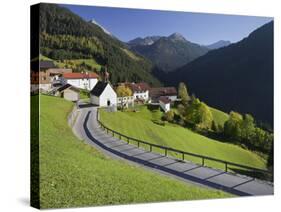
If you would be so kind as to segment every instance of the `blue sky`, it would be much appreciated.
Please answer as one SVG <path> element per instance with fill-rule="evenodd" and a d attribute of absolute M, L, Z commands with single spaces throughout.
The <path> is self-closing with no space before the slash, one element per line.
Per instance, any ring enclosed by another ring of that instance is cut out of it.
<path fill-rule="evenodd" d="M 167 36 L 175 32 L 181 33 L 187 40 L 203 45 L 210 44 L 220 40 L 228 40 L 232 42 L 236 42 L 248 36 L 250 32 L 270 21 L 274 19 L 267 17 L 241 16 L 229 15 L 206 14 L 202 13 L 179 12 L 150 10 L 132 9 L 88 6 L 68 5 L 63 5 L 87 21 L 93 19 L 122 41 L 128 41 L 137 37 L 142 37 L 156 35 Z"/>

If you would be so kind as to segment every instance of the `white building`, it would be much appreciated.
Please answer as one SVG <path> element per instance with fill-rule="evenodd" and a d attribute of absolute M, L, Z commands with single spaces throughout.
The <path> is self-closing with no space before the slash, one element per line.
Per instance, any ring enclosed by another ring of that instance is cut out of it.
<path fill-rule="evenodd" d="M 85 72 L 87 73 L 64 73 L 63 76 L 64 83 L 73 85 L 74 86 L 81 89 L 92 90 L 97 83 L 98 81 L 98 75 L 94 73 L 89 73 Z"/>
<path fill-rule="evenodd" d="M 92 104 L 97 105 L 101 107 L 112 106 L 117 106 L 117 95 L 116 93 L 109 83 L 107 82 L 98 81 L 95 86 L 90 92 L 90 99 Z"/>
<path fill-rule="evenodd" d="M 134 106 L 134 96 L 126 96 L 124 97 L 117 97 L 117 106 L 123 107 L 127 107 L 128 108 L 130 106 Z"/>
<path fill-rule="evenodd" d="M 133 92 L 134 100 L 141 100 L 148 101 L 149 99 L 149 91 L 150 87 L 147 83 L 141 82 L 143 83 L 131 83 L 127 85 L 131 88 L 131 89 Z"/>
<path fill-rule="evenodd" d="M 59 96 L 64 98 L 65 99 L 69 101 L 75 101 L 73 102 L 79 101 L 80 97 L 80 90 L 72 85 L 68 84 L 66 84 L 60 87 L 56 90 L 55 96 Z"/>
<path fill-rule="evenodd" d="M 160 107 L 165 111 L 163 112 L 167 112 L 170 111 L 170 107 L 171 99 L 170 101 L 169 97 L 167 97 L 163 96 L 159 98 L 159 103 Z"/>

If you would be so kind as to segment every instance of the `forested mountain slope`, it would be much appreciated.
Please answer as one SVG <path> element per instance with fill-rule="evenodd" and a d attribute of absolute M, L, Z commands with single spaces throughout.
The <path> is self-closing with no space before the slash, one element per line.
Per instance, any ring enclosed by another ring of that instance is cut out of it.
<path fill-rule="evenodd" d="M 177 85 L 179 81 L 184 81 L 188 86 L 192 92 L 196 94 L 199 98 L 211 105 L 226 112 L 233 110 L 243 113 L 250 113 L 258 120 L 269 123 L 273 127 L 273 21 L 259 28 L 253 32 L 246 38 L 239 42 L 226 47 L 211 51 L 188 64 L 165 76 L 158 73 L 159 77 L 168 84 L 172 84 Z"/>
<path fill-rule="evenodd" d="M 52 4 L 40 4 L 40 53 L 48 57 L 56 60 L 73 59 L 90 59 L 92 58 L 101 65 L 107 65 L 111 80 L 114 83 L 125 80 L 134 81 L 144 81 L 156 85 L 160 84 L 158 80 L 152 76 L 151 72 L 153 68 L 153 66 L 151 62 L 139 55 L 132 53 L 127 47 L 127 46 L 117 39 L 105 33 L 101 27 L 91 22 L 86 21 L 66 8 Z"/>

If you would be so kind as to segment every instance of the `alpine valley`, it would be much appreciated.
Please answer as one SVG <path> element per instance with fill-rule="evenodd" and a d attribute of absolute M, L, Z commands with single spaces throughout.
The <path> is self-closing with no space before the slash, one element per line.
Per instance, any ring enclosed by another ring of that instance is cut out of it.
<path fill-rule="evenodd" d="M 167 36 L 148 36 L 143 38 L 139 37 L 127 42 L 122 42 L 114 35 L 94 20 L 86 21 L 66 8 L 51 4 L 42 4 L 40 8 L 40 41 L 41 49 L 40 54 L 44 57 L 62 64 L 70 66 L 78 61 L 91 71 L 99 72 L 102 68 L 106 68 L 110 74 L 112 83 L 125 81 L 146 82 L 152 85 L 170 85 L 177 86 L 179 82 L 184 81 L 191 92 L 210 105 L 228 113 L 233 110 L 242 113 L 249 113 L 262 123 L 266 123 L 273 127 L 273 21 L 254 31 L 246 38 L 236 43 L 225 40 L 221 40 L 209 45 L 204 45 L 193 43 L 177 32 Z"/>

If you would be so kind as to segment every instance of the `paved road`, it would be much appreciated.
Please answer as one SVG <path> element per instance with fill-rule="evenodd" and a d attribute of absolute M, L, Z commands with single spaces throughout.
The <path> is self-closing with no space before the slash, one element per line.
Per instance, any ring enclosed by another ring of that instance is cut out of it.
<path fill-rule="evenodd" d="M 99 126 L 96 117 L 97 107 L 85 107 L 79 109 L 78 116 L 74 125 L 73 126 L 73 131 L 76 135 L 78 137 L 108 155 L 114 158 L 126 160 L 128 162 L 136 164 L 146 168 L 151 169 L 159 173 L 170 176 L 177 179 L 200 186 L 222 190 L 240 196 L 263 195 L 269 195 L 273 194 L 273 185 L 269 183 L 251 178 L 250 177 L 223 172 L 223 171 L 201 166 L 187 161 L 184 162 L 179 160 L 156 153 L 150 152 L 139 148 L 126 142 L 110 136 L 103 131 Z"/>

